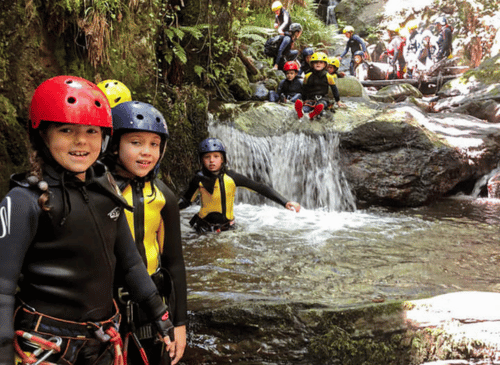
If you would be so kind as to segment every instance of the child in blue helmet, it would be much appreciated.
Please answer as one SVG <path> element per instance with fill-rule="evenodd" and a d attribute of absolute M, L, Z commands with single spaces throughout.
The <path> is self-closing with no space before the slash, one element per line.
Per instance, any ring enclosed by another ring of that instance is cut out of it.
<path fill-rule="evenodd" d="M 149 314 L 167 345 L 172 346 L 167 335 L 173 326 L 168 318 L 167 308 L 147 272 L 135 247 L 123 210 L 131 208 L 119 193 L 112 177 L 97 160 L 112 129 L 112 119 L 109 103 L 96 85 L 82 78 L 71 76 L 58 76 L 43 82 L 35 91 L 31 102 L 29 130 L 32 148 L 30 172 L 11 176 L 12 188 L 0 203 L 0 364 L 40 362 L 46 364 L 110 365 L 114 360 L 122 360 L 121 340 L 117 332 L 121 318 L 113 299 L 113 288 L 116 268 L 120 267 L 125 273 L 122 279 L 130 289 L 131 296 Z M 34 345 L 48 339 L 53 353 L 33 351 Z"/>
<path fill-rule="evenodd" d="M 118 103 L 112 110 L 114 134 L 106 160 L 124 197 L 130 205 L 134 205 L 134 212 L 127 212 L 126 216 L 138 250 L 149 273 L 157 285 L 161 295 L 171 303 L 175 340 L 169 354 L 172 359 L 174 365 L 182 358 L 186 345 L 187 300 L 185 267 L 182 250 L 180 228 L 180 217 L 175 194 L 156 176 L 165 150 L 168 136 L 168 129 L 163 115 L 150 104 L 136 101 Z M 153 333 L 149 329 L 151 325 L 134 303 L 125 293 L 128 289 L 119 288 L 118 298 L 122 305 L 123 313 L 130 313 L 122 327 L 121 331 L 125 338 L 129 338 L 128 345 L 125 349 L 130 363 L 141 363 L 141 346 L 151 364 L 170 363 L 161 343 L 157 343 Z"/>
<path fill-rule="evenodd" d="M 187 208 L 200 194 L 201 202 L 201 209 L 190 221 L 191 226 L 199 233 L 224 231 L 230 229 L 234 226 L 234 217 L 233 210 L 236 188 L 240 186 L 254 191 L 282 205 L 287 209 L 298 212 L 300 211 L 300 204 L 286 199 L 269 186 L 252 180 L 227 168 L 227 160 L 225 147 L 218 138 L 209 138 L 202 141 L 199 146 L 199 156 L 202 168 L 191 181 L 188 188 L 179 201 L 179 209 Z"/>

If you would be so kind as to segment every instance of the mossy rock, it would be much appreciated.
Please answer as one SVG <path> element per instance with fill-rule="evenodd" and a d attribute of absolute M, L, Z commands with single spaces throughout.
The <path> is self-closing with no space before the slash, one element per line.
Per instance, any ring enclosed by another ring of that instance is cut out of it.
<path fill-rule="evenodd" d="M 2 166 L 2 171 L 0 175 L 0 201 L 7 192 L 9 184 L 9 178 L 11 174 L 22 171 L 27 169 L 28 165 L 28 154 L 27 150 L 28 140 L 26 130 L 17 122 L 17 114 L 15 108 L 5 96 L 0 95 L 0 166 Z"/>

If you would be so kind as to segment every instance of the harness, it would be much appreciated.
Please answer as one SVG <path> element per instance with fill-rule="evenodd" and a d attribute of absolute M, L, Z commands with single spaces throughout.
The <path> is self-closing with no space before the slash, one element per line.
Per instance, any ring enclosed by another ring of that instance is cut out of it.
<path fill-rule="evenodd" d="M 22 364 L 45 365 L 52 365 L 52 363 L 46 361 L 51 355 L 59 353 L 64 348 L 62 357 L 76 355 L 72 351 L 68 351 L 70 344 L 92 340 L 97 340 L 102 343 L 110 342 L 114 348 L 114 365 L 125 365 L 122 349 L 123 345 L 122 340 L 118 331 L 121 317 L 115 302 L 115 314 L 110 318 L 106 320 L 98 322 L 75 322 L 52 317 L 39 312 L 23 303 L 15 310 L 15 327 L 24 329 L 15 332 L 14 343 L 14 347 L 17 354 L 22 360 Z M 37 349 L 31 355 L 27 355 L 24 351 L 29 351 L 29 347 Z M 71 363 L 73 359 L 64 359 L 65 363 Z M 24 341 L 22 343 L 19 341 L 21 337 Z M 47 339 L 43 337 L 51 336 Z"/>

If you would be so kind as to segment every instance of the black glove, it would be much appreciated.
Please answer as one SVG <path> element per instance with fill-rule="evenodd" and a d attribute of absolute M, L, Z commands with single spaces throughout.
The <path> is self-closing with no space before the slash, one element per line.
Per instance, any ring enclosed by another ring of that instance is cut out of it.
<path fill-rule="evenodd" d="M 160 335 L 163 339 L 165 336 L 169 336 L 169 337 L 172 342 L 175 341 L 174 331 L 174 327 L 170 319 L 169 318 L 169 311 L 165 312 L 163 316 L 154 321 L 153 324 Z"/>

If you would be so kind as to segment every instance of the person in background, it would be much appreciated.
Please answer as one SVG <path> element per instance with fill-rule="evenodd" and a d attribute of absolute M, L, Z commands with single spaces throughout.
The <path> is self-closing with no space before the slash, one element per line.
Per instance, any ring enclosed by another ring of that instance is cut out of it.
<path fill-rule="evenodd" d="M 270 102 L 290 102 L 294 103 L 296 100 L 301 98 L 302 84 L 302 80 L 297 77 L 299 71 L 297 63 L 294 61 L 288 61 L 284 66 L 283 70 L 285 73 L 286 78 L 280 81 L 276 92 L 272 91 L 270 93 Z"/>
<path fill-rule="evenodd" d="M 285 63 L 289 61 L 295 61 L 298 55 L 298 50 L 292 50 L 293 45 L 296 40 L 301 36 L 302 32 L 302 26 L 297 23 L 291 23 L 289 30 L 289 35 L 284 35 L 282 39 L 276 56 L 274 60 L 273 70 L 282 70 Z"/>
<path fill-rule="evenodd" d="M 345 73 L 339 71 L 340 63 L 340 61 L 335 57 L 330 57 L 328 60 L 327 69 L 328 73 L 334 76 L 334 77 L 341 78 L 345 77 Z"/>
<path fill-rule="evenodd" d="M 165 301 L 171 304 L 175 338 L 173 356 L 171 364 L 176 364 L 182 357 L 186 346 L 187 294 L 185 267 L 182 250 L 180 227 L 180 218 L 176 195 L 157 177 L 161 160 L 165 153 L 169 134 L 166 122 L 162 114 L 150 104 L 137 101 L 122 102 L 112 108 L 113 127 L 114 133 L 105 160 L 115 178 L 122 193 L 128 204 L 134 206 L 134 212 L 126 212 L 127 220 L 138 250 L 148 271 Z M 140 353 L 143 348 L 150 364 L 170 364 L 170 359 L 162 343 L 157 342 L 148 319 L 133 301 L 124 293 L 128 288 L 121 288 L 118 292 L 123 313 L 129 314 L 121 330 L 127 340 L 127 359 L 129 364 L 144 364 Z"/>
<path fill-rule="evenodd" d="M 355 76 L 358 80 L 363 81 L 367 80 L 368 78 L 369 64 L 365 61 L 364 57 L 364 53 L 361 51 L 357 51 L 354 55 L 354 68 Z"/>
<path fill-rule="evenodd" d="M 438 62 L 443 59 L 449 57 L 452 53 L 452 37 L 453 29 L 448 23 L 445 17 L 439 17 L 435 23 L 436 28 L 439 34 L 437 41 L 438 48 L 436 56 L 436 61 Z"/>
<path fill-rule="evenodd" d="M 104 80 L 97 84 L 97 85 L 105 95 L 111 107 L 112 108 L 119 104 L 123 102 L 132 101 L 131 93 L 127 86 L 120 81 L 114 80 L 108 79 L 110 80 Z"/>
<path fill-rule="evenodd" d="M 328 60 L 328 56 L 323 52 L 315 52 L 311 58 L 311 65 L 313 70 L 304 77 L 303 86 L 303 101 L 299 98 L 295 103 L 295 109 L 300 120 L 303 116 L 304 112 L 309 113 L 310 120 L 317 116 L 320 116 L 324 109 L 328 107 L 330 103 L 328 96 L 329 88 L 331 90 L 335 100 L 339 107 L 344 107 L 345 105 L 341 102 L 338 90 L 335 84 L 335 77 L 327 72 L 326 68 Z"/>
<path fill-rule="evenodd" d="M 11 176 L 11 189 L 0 203 L 0 211 L 7 219 L 0 228 L 0 364 L 15 364 L 14 348 L 17 356 L 16 363 L 32 363 L 43 360 L 42 364 L 108 365 L 116 361 L 123 364 L 121 341 L 118 331 L 121 316 L 113 299 L 113 288 L 117 266 L 122 270 L 132 298 L 140 305 L 154 325 L 152 330 L 160 335 L 170 352 L 174 338 L 168 308 L 158 293 L 136 249 L 123 210 L 131 209 L 121 195 L 112 177 L 103 165 L 97 162 L 112 132 L 111 108 L 105 96 L 95 84 L 76 76 L 58 76 L 43 82 L 35 91 L 31 101 L 29 132 L 32 149 L 30 172 Z M 52 351 L 40 353 L 32 349 L 40 342 Z"/>
<path fill-rule="evenodd" d="M 314 51 L 312 47 L 307 47 L 302 50 L 300 64 L 299 76 L 302 77 L 311 71 L 310 61 L 311 57 L 314 53 Z"/>
<path fill-rule="evenodd" d="M 397 78 L 400 79 L 404 78 L 405 71 L 406 65 L 406 61 L 404 55 L 404 50 L 406 39 L 399 36 L 400 27 L 398 23 L 392 23 L 387 28 L 387 33 L 389 37 L 390 41 L 386 51 L 381 55 L 381 58 L 386 54 L 392 57 L 390 63 L 394 68 Z"/>
<path fill-rule="evenodd" d="M 285 9 L 280 1 L 274 1 L 272 5 L 272 10 L 275 14 L 275 20 L 274 27 L 280 35 L 285 35 L 285 33 L 289 31 L 289 28 L 292 22 L 289 12 Z"/>
<path fill-rule="evenodd" d="M 354 34 L 354 28 L 351 26 L 346 26 L 343 30 L 343 32 L 348 39 L 344 52 L 337 58 L 341 61 L 344 56 L 350 51 L 352 56 L 350 64 L 350 74 L 354 76 L 353 62 L 354 53 L 360 50 L 364 52 L 366 60 L 368 59 L 368 55 L 366 46 L 364 41 L 358 35 Z"/>
<path fill-rule="evenodd" d="M 198 233 L 215 232 L 225 231 L 234 228 L 235 219 L 233 211 L 236 188 L 243 187 L 254 191 L 266 197 L 292 211 L 299 212 L 301 207 L 299 203 L 287 200 L 273 189 L 265 184 L 256 182 L 245 176 L 228 169 L 227 162 L 226 150 L 222 142 L 216 138 L 207 138 L 200 143 L 198 151 L 202 168 L 190 182 L 188 188 L 179 201 L 179 209 L 189 207 L 199 194 L 201 202 L 200 211 L 190 220 L 190 224 Z"/>

